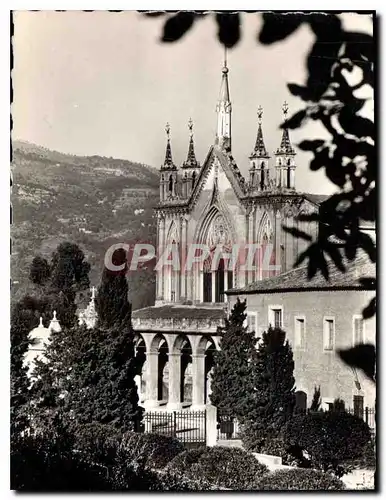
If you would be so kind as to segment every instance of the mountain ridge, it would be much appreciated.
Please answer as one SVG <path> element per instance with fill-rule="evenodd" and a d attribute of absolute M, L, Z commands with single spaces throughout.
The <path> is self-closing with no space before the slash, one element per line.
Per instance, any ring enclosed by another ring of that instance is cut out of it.
<path fill-rule="evenodd" d="M 159 197 L 159 172 L 151 166 L 132 161 L 98 156 L 79 156 L 56 151 L 25 141 L 15 140 L 12 144 L 13 155 L 11 168 L 13 179 L 11 199 L 13 207 L 11 274 L 14 284 L 11 296 L 15 301 L 31 289 L 28 277 L 30 263 L 37 253 L 49 259 L 52 252 L 61 241 L 70 241 L 76 243 L 83 249 L 91 266 L 90 280 L 93 285 L 98 285 L 104 262 L 104 254 L 112 244 L 142 242 L 156 244 L 156 222 L 153 211 Z M 155 296 L 155 277 L 152 269 L 144 269 L 129 274 L 130 297 L 134 309 L 153 304 Z"/>

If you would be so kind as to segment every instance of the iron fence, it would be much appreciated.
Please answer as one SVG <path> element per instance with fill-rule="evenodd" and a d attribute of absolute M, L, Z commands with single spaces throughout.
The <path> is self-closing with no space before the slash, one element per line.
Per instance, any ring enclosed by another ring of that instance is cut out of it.
<path fill-rule="evenodd" d="M 217 440 L 226 440 L 239 439 L 239 424 L 236 418 L 232 414 L 231 410 L 217 409 Z"/>
<path fill-rule="evenodd" d="M 188 447 L 192 447 L 201 446 L 206 444 L 206 410 L 198 411 L 182 410 L 180 411 L 153 411 L 146 412 L 143 418 L 144 432 L 160 434 L 176 438 Z"/>

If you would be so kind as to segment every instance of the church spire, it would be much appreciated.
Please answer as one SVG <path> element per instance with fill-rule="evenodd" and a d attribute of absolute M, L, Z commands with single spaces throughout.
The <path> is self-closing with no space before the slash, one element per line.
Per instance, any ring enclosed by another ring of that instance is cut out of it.
<path fill-rule="evenodd" d="M 284 124 L 281 142 L 279 148 L 278 148 L 276 153 L 279 154 L 293 154 L 295 153 L 290 141 L 288 129 L 286 125 L 287 121 L 288 107 L 288 103 L 285 101 L 282 108 L 283 113 L 284 117 Z"/>
<path fill-rule="evenodd" d="M 190 133 L 188 152 L 186 161 L 183 163 L 183 167 L 188 168 L 197 167 L 198 163 L 195 154 L 194 146 L 193 133 L 193 122 L 191 118 L 190 118 L 188 123 L 189 135 Z"/>
<path fill-rule="evenodd" d="M 173 164 L 171 147 L 170 140 L 170 126 L 168 122 L 165 127 L 165 129 L 167 137 L 167 142 L 165 156 L 164 164 L 161 166 L 161 170 L 174 169 L 176 168 L 174 164 Z"/>
<path fill-rule="evenodd" d="M 227 53 L 225 47 L 224 56 L 224 65 L 222 69 L 222 79 L 219 97 L 216 109 L 217 113 L 217 126 L 216 143 L 225 148 L 231 150 L 231 106 L 229 89 L 228 78 L 229 70 L 227 66 Z"/>
<path fill-rule="evenodd" d="M 266 149 L 264 142 L 262 128 L 262 122 L 263 110 L 261 106 L 260 105 L 257 112 L 258 118 L 258 128 L 256 140 L 254 149 L 251 155 L 251 158 L 268 158 L 269 156 Z"/>

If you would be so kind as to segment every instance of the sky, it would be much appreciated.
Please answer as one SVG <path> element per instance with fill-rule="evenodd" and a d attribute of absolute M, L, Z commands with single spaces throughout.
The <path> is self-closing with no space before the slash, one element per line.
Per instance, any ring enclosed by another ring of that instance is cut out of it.
<path fill-rule="evenodd" d="M 82 155 L 99 155 L 141 162 L 159 168 L 163 161 L 165 149 L 165 123 L 170 122 L 173 158 L 178 166 L 186 159 L 189 137 L 187 125 L 189 118 L 193 119 L 196 153 L 199 161 L 203 162 L 210 146 L 214 142 L 216 126 L 215 108 L 220 88 L 223 48 L 217 40 L 215 22 L 210 16 L 197 22 L 181 41 L 171 44 L 160 43 L 164 19 L 151 19 L 136 12 L 89 12 L 20 11 L 15 13 L 13 46 L 14 56 L 13 84 L 14 100 L 12 107 L 13 123 L 13 137 L 66 153 Z M 232 105 L 232 152 L 242 173 L 247 176 L 249 165 L 248 157 L 253 149 L 257 130 L 257 107 L 263 106 L 263 131 L 266 146 L 274 161 L 273 152 L 279 146 L 281 135 L 282 103 L 288 101 L 290 114 L 302 108 L 302 102 L 288 93 L 287 82 L 303 84 L 306 76 L 305 66 L 306 56 L 313 40 L 313 33 L 305 25 L 284 42 L 268 46 L 258 44 L 256 38 L 261 26 L 261 17 L 256 14 L 242 14 L 242 41 L 228 52 L 229 82 Z M 299 191 L 328 194 L 334 191 L 334 187 L 321 172 L 310 172 L 309 167 L 310 155 L 299 151 L 297 158 L 296 186 Z M 343 24 L 350 29 L 371 32 L 372 24 L 370 17 L 356 14 L 344 14 Z M 304 139 L 320 137 L 320 129 L 313 123 L 290 133 L 294 145 Z"/>

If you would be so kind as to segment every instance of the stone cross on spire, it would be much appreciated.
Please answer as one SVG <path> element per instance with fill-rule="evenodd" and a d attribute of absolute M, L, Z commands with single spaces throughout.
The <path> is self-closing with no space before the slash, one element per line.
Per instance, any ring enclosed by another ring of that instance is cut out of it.
<path fill-rule="evenodd" d="M 95 300 L 96 290 L 95 286 L 92 286 L 90 290 L 91 290 L 91 297 L 92 301 L 94 298 Z"/>
<path fill-rule="evenodd" d="M 287 117 L 288 111 L 289 109 L 288 104 L 285 100 L 282 107 L 282 109 L 284 117 L 284 121 L 282 139 L 279 147 L 277 151 L 277 154 L 295 154 L 295 152 L 292 146 L 290 141 L 288 129 L 286 124 L 287 122 Z"/>
<path fill-rule="evenodd" d="M 282 109 L 284 116 L 284 117 L 286 121 L 288 110 L 289 110 L 288 103 L 285 101 L 284 101 Z"/>
<path fill-rule="evenodd" d="M 257 111 L 258 119 L 259 124 L 261 124 L 262 123 L 263 109 L 260 104 Z"/>

